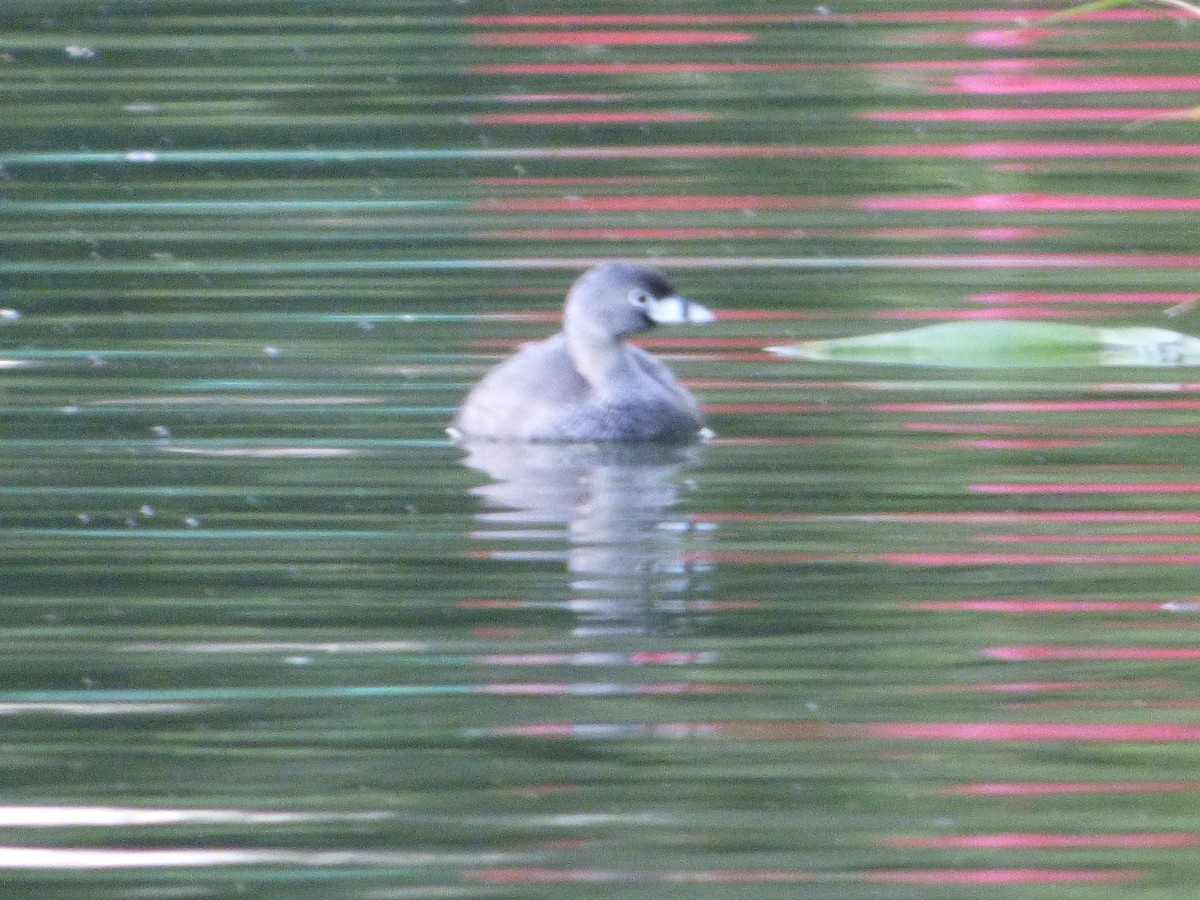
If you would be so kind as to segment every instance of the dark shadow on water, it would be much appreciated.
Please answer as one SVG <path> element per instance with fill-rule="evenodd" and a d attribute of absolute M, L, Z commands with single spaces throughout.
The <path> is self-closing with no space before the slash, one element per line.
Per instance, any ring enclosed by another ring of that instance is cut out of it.
<path fill-rule="evenodd" d="M 493 481 L 471 490 L 488 507 L 475 518 L 487 526 L 475 535 L 489 541 L 508 540 L 527 548 L 531 539 L 564 558 L 570 577 L 570 604 L 577 617 L 576 635 L 648 633 L 679 629 L 686 618 L 690 598 L 704 587 L 698 580 L 706 566 L 690 561 L 705 533 L 684 518 L 674 519 L 670 513 L 687 487 L 684 473 L 698 464 L 703 450 L 698 446 L 595 444 L 559 445 L 479 442 L 465 445 L 465 464 L 487 475 Z M 521 558 L 521 554 L 497 552 L 494 558 Z"/>

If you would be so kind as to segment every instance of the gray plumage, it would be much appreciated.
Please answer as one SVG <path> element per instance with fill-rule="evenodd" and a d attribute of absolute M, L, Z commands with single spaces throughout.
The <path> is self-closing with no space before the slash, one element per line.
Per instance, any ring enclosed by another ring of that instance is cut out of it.
<path fill-rule="evenodd" d="M 708 322 L 714 317 L 707 309 L 678 297 L 665 277 L 653 268 L 614 262 L 590 269 L 575 282 L 567 296 L 561 333 L 527 346 L 491 371 L 469 392 L 449 431 L 466 439 L 551 442 L 591 442 L 600 441 L 684 443 L 695 439 L 705 422 L 699 405 L 665 365 L 644 350 L 625 343 L 625 338 L 663 322 Z"/>

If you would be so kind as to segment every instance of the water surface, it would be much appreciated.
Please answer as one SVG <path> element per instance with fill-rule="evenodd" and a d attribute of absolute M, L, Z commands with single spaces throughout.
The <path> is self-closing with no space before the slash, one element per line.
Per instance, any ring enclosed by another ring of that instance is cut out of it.
<path fill-rule="evenodd" d="M 4 744 L 0 850 L 7 897 L 945 897 L 1190 896 L 1197 874 L 1196 565 L 1200 564 L 1195 370 L 1095 365 L 973 368 L 778 359 L 762 347 L 984 318 L 1195 332 L 1197 173 L 1195 27 L 1177 11 L 1125 8 L 1039 26 L 1051 7 L 687 5 L 522 15 L 503 4 L 141 4 L 137 6 L 14 3 L 1 43 L 5 112 L 0 334 Z M 717 440 L 686 450 L 457 448 L 441 431 L 471 383 L 519 342 L 551 333 L 566 285 L 589 263 L 614 256 L 651 259 L 721 318 L 703 329 L 661 330 L 644 339 L 703 399 Z"/>

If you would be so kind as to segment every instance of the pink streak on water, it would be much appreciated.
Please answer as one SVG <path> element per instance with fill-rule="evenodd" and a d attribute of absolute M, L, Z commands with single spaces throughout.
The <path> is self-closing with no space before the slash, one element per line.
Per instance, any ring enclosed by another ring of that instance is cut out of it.
<path fill-rule="evenodd" d="M 970 108 L 947 110 L 922 110 L 914 109 L 881 111 L 860 113 L 858 117 L 872 121 L 981 123 L 1113 121 L 1120 122 L 1136 121 L 1163 116 L 1177 115 L 1180 110 L 1167 107 L 1094 108 L 1040 108 L 1028 109 L 1019 108 Z"/>
<path fill-rule="evenodd" d="M 931 44 L 944 43 L 960 43 L 992 49 L 1017 50 L 1024 50 L 1036 44 L 1073 34 L 1065 29 L 1035 28 L 1006 28 L 1002 29 L 981 30 L 961 35 L 950 33 L 920 36 L 919 43 Z"/>
<path fill-rule="evenodd" d="M 1010 833 L 893 838 L 883 840 L 881 844 L 886 847 L 936 849 L 1031 850 L 1103 849 L 1111 848 L 1134 849 L 1190 848 L 1200 845 L 1200 834 L 1193 832 L 1142 832 L 1110 834 Z"/>
<path fill-rule="evenodd" d="M 1027 141 L 982 141 L 968 144 L 940 144 L 845 147 L 826 148 L 829 156 L 879 158 L 971 158 L 975 159 L 1068 157 L 1074 159 L 1105 157 L 1128 158 L 1200 155 L 1200 144 L 1164 144 L 1141 142 Z M 796 155 L 806 155 L 801 149 Z"/>
<path fill-rule="evenodd" d="M 934 94 L 1008 95 L 1026 95 L 1064 93 L 1110 94 L 1114 93 L 1193 92 L 1200 91 L 1200 76 L 1186 75 L 1138 75 L 1038 76 L 1034 75 L 991 74 L 987 75 L 965 75 L 954 78 L 951 86 L 933 89 Z"/>
<path fill-rule="evenodd" d="M 1057 212 L 1200 212 L 1200 197 L 1156 197 L 1121 195 L 1103 196 L 1024 193 L 962 196 L 889 196 L 868 198 L 857 201 L 859 207 L 869 211 L 974 212 L 1002 213 Z"/>

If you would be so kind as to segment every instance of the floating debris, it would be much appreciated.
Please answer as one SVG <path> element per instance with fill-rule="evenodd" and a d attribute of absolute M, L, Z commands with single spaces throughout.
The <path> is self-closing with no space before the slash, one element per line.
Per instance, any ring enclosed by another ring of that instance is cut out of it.
<path fill-rule="evenodd" d="M 1075 367 L 1098 366 L 1200 366 L 1200 338 L 1156 327 L 1097 327 L 1058 322 L 1004 321 L 992 320 L 944 323 L 913 329 L 771 347 L 764 349 L 781 356 L 807 360 L 972 368 Z"/>

